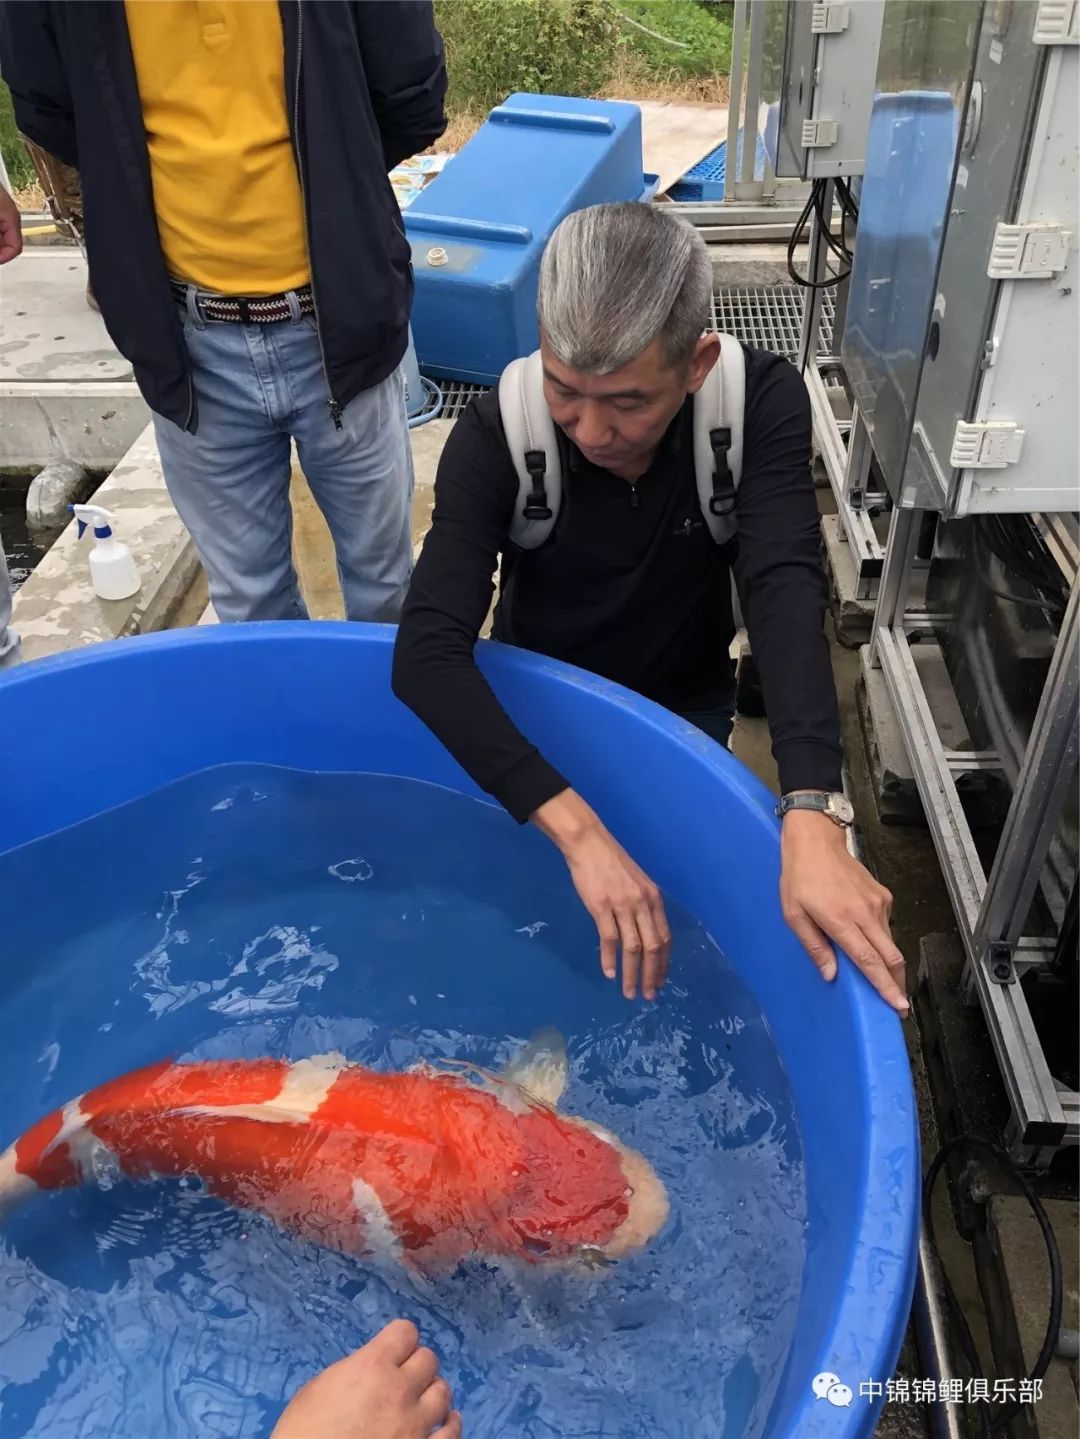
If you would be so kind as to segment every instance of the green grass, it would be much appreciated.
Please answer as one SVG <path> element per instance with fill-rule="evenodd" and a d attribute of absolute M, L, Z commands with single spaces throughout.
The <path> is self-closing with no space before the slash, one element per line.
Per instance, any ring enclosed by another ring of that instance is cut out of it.
<path fill-rule="evenodd" d="M 0 82 L 0 146 L 7 171 L 14 189 L 18 190 L 34 182 L 36 177 L 33 165 L 17 130 L 10 95 L 6 85 Z"/>
<path fill-rule="evenodd" d="M 692 89 L 729 72 L 731 40 L 730 7 L 722 3 L 702 3 L 698 0 L 435 0 L 437 22 L 446 43 L 450 88 L 447 106 L 451 117 L 469 117 L 477 121 L 514 90 L 583 96 L 610 93 L 612 84 L 630 94 L 654 94 L 689 83 Z M 625 20 L 629 19 L 680 44 L 673 46 L 643 33 Z"/>
<path fill-rule="evenodd" d="M 659 35 L 688 47 L 683 49 L 652 38 L 632 26 L 623 24 L 620 29 L 628 48 L 640 59 L 644 68 L 658 74 L 673 73 L 691 78 L 729 74 L 730 65 L 731 31 L 727 7 L 718 5 L 703 6 L 696 0 L 614 0 L 616 9 L 625 16 Z"/>

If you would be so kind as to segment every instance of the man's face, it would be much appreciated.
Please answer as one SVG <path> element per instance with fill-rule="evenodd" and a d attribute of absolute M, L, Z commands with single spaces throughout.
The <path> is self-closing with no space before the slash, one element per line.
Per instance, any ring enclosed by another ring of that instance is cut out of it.
<path fill-rule="evenodd" d="M 719 355 L 719 337 L 710 334 L 701 338 L 688 364 L 671 367 L 664 363 L 659 339 L 623 368 L 602 376 L 575 371 L 557 361 L 541 335 L 541 350 L 544 368 L 544 394 L 553 418 L 591 463 L 628 479 L 637 479 L 647 469 L 659 443 L 688 394 L 697 393 Z"/>

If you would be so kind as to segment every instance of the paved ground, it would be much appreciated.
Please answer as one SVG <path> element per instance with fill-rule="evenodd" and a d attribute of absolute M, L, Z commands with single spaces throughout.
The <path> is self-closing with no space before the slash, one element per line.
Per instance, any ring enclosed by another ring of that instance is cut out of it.
<path fill-rule="evenodd" d="M 84 302 L 86 271 L 79 252 L 71 249 L 35 247 L 5 268 L 3 276 L 3 334 L 0 340 L 0 381 L 56 380 L 91 381 L 132 378 L 131 366 L 113 346 L 99 314 Z"/>

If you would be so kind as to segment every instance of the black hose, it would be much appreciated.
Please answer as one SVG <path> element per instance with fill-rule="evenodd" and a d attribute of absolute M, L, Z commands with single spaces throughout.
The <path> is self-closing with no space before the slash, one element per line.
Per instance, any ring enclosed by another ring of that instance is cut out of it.
<path fill-rule="evenodd" d="M 787 268 L 792 281 L 803 289 L 818 290 L 833 288 L 850 275 L 850 268 L 841 273 L 816 281 L 799 273 L 795 266 L 794 257 L 812 213 L 817 216 L 822 235 L 830 252 L 839 260 L 850 264 L 851 256 L 844 243 L 832 235 L 829 218 L 824 215 L 824 195 L 826 184 L 824 180 L 813 181 L 810 194 L 789 238 L 787 249 Z"/>
<path fill-rule="evenodd" d="M 1062 1270 L 1060 1252 L 1046 1211 L 1024 1176 L 1004 1151 L 997 1146 L 964 1133 L 947 1142 L 937 1153 L 927 1170 L 923 1183 L 922 1205 L 924 1230 L 929 1244 L 937 1257 L 948 1308 L 954 1324 L 959 1343 L 974 1379 L 984 1379 L 973 1335 L 942 1264 L 935 1237 L 932 1210 L 934 1187 L 947 1158 L 959 1148 L 981 1151 L 1006 1167 L 1027 1201 L 1041 1230 L 1046 1247 L 1050 1270 L 1051 1290 L 1047 1329 L 1039 1355 L 1026 1382 L 1032 1385 L 1044 1377 L 1054 1356 L 1062 1315 Z M 1003 1432 L 1022 1407 L 1022 1399 L 1012 1400 L 991 1419 L 987 1402 L 979 1399 L 980 1439 L 992 1439 Z"/>
<path fill-rule="evenodd" d="M 1068 601 L 1068 588 L 1063 575 L 1028 518 L 1023 515 L 984 515 L 976 517 L 973 523 L 975 539 L 981 549 L 996 558 L 1003 567 L 1030 587 L 1033 593 L 1030 597 L 995 588 L 988 580 L 985 586 L 1000 598 L 1021 606 L 1045 609 L 1058 618 L 1063 615 Z"/>

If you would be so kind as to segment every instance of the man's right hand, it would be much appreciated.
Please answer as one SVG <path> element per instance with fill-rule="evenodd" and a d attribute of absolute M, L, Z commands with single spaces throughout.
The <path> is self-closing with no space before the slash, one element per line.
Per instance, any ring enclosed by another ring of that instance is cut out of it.
<path fill-rule="evenodd" d="M 566 790 L 538 808 L 531 818 L 538 828 L 557 845 L 566 860 L 577 893 L 598 927 L 603 972 L 610 980 L 616 978 L 618 949 L 622 951 L 623 994 L 630 1000 L 635 997 L 640 976 L 644 997 L 652 1001 L 666 980 L 670 956 L 671 939 L 660 891 L 613 838 L 590 807 L 573 790 Z"/>

